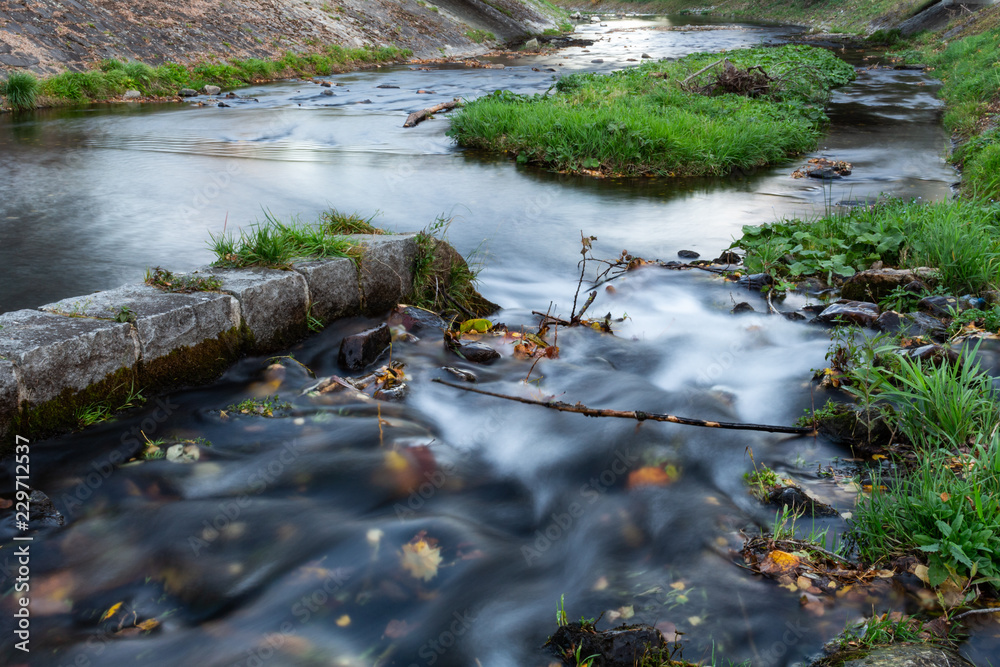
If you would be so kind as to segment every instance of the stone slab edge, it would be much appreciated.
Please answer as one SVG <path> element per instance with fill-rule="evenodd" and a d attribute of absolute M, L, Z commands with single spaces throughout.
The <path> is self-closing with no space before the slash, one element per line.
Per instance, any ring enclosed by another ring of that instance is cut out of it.
<path fill-rule="evenodd" d="M 349 238 L 364 249 L 359 259 L 339 258 L 298 263 L 291 270 L 202 268 L 196 272 L 217 276 L 223 281 L 220 291 L 178 295 L 135 284 L 84 296 L 70 298 L 32 310 L 0 314 L 0 458 L 12 452 L 16 435 L 34 439 L 74 428 L 66 413 L 81 402 L 113 398 L 114 389 L 134 381 L 137 389 L 158 391 L 209 381 L 244 354 L 271 352 L 303 339 L 316 319 L 325 324 L 338 317 L 384 311 L 411 295 L 417 246 L 415 234 L 394 235 L 354 235 Z M 53 419 L 62 408 L 62 421 L 39 428 L 38 419 Z M 2 328 L 4 320 L 19 330 Z"/>

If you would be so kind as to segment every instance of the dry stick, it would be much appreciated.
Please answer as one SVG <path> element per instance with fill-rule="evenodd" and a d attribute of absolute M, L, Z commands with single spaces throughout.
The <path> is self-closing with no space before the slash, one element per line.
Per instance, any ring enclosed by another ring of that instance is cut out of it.
<path fill-rule="evenodd" d="M 681 81 L 680 84 L 682 86 L 695 77 L 717 66 L 728 59 L 724 58 L 719 60 L 718 60 L 694 73 L 690 75 Z"/>
<path fill-rule="evenodd" d="M 1000 613 L 1000 608 L 987 608 L 983 609 L 977 609 L 964 612 L 963 613 L 953 617 L 949 620 L 958 620 L 971 615 L 984 614 L 996 613 Z"/>
<path fill-rule="evenodd" d="M 566 412 L 576 413 L 592 417 L 605 417 L 631 419 L 641 422 L 647 420 L 673 423 L 694 426 L 735 430 L 746 430 L 803 435 L 815 435 L 815 429 L 807 427 L 795 427 L 711 421 L 695 419 L 666 414 L 591 408 L 580 403 L 573 405 L 559 401 L 544 401 L 492 392 L 454 384 L 434 377 L 433 382 L 461 390 Z"/>
<path fill-rule="evenodd" d="M 457 98 L 452 101 L 439 104 L 429 108 L 409 114 L 403 126 L 405 128 L 413 127 L 425 120 L 433 114 L 440 111 L 453 109 L 460 102 Z"/>
<path fill-rule="evenodd" d="M 590 293 L 579 314 L 576 315 L 573 319 L 573 323 L 579 323 L 585 313 L 594 301 L 597 295 L 597 290 Z"/>

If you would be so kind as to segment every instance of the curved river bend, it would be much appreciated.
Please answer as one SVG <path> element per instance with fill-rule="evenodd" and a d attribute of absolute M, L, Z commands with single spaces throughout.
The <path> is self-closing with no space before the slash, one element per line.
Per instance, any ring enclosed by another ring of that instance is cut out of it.
<path fill-rule="evenodd" d="M 756 460 L 800 481 L 819 497 L 849 513 L 854 498 L 848 478 L 818 474 L 844 453 L 823 440 L 589 419 L 457 392 L 430 382 L 444 365 L 462 365 L 433 337 L 394 346 L 393 357 L 405 363 L 412 391 L 403 404 L 300 395 L 313 381 L 294 364 L 280 378 L 266 372 L 267 359 L 245 359 L 210 387 L 186 391 L 83 432 L 32 445 L 33 485 L 53 498 L 67 525 L 42 529 L 32 543 L 32 665 L 435 665 L 535 666 L 552 662 L 539 648 L 554 628 L 554 610 L 564 594 L 570 619 L 611 611 L 684 634 L 688 661 L 717 656 L 778 667 L 811 657 L 850 620 L 876 609 L 910 609 L 915 603 L 890 586 L 869 597 L 845 597 L 819 615 L 802 612 L 798 596 L 733 566 L 728 552 L 774 516 L 748 497 L 742 478 Z M 749 176 L 692 181 L 591 179 L 555 174 L 454 148 L 444 116 L 404 131 L 405 113 L 457 96 L 473 97 L 502 87 L 525 93 L 545 91 L 556 72 L 624 67 L 645 52 L 657 58 L 789 39 L 790 29 L 745 25 L 718 30 L 670 30 L 670 19 L 629 19 L 579 29 L 597 42 L 547 56 L 504 59 L 505 70 L 444 65 L 396 66 L 336 76 L 333 97 L 311 82 L 283 82 L 238 91 L 253 99 L 222 108 L 181 105 L 87 107 L 0 121 L 2 311 L 28 307 L 139 278 L 147 265 L 186 270 L 212 260 L 204 242 L 209 232 L 262 217 L 261 208 L 310 220 L 324 208 L 381 214 L 376 223 L 395 230 L 419 230 L 441 215 L 453 218 L 448 237 L 462 253 L 479 252 L 483 294 L 506 307 L 497 317 L 513 328 L 534 325 L 531 309 L 568 313 L 576 286 L 580 231 L 597 236 L 595 255 L 611 258 L 622 251 L 669 260 L 682 248 L 715 257 L 745 225 L 819 211 L 834 202 L 886 193 L 931 199 L 946 197 L 954 175 L 941 158 L 946 146 L 934 82 L 921 73 L 871 69 L 833 97 L 831 128 L 817 153 L 853 162 L 855 174 L 830 186 L 788 176 L 809 155 Z M 610 337 L 587 329 L 559 332 L 560 359 L 542 359 L 531 375 L 538 393 L 590 405 L 761 423 L 791 423 L 813 402 L 807 381 L 829 345 L 825 331 L 777 318 L 729 315 L 733 302 L 755 298 L 708 274 L 647 270 L 633 273 L 598 298 L 593 310 L 627 317 Z M 206 438 L 195 464 L 150 461 L 114 470 L 106 461 L 112 450 L 141 430 L 150 438 Z M 289 352 L 320 376 L 335 374 L 338 339 L 375 321 L 342 320 Z M 476 370 L 485 389 L 517 393 L 531 366 L 505 350 L 504 360 Z M 274 419 L 219 414 L 228 404 L 277 392 L 292 406 Z M 649 462 L 673 463 L 679 477 L 669 486 L 627 488 L 627 474 Z M 965 648 L 975 658 L 996 647 L 975 637 Z M 845 523 L 838 518 L 815 523 L 838 533 Z M 133 627 L 151 618 L 159 623 L 146 635 Z M 0 525 L 5 541 L 14 533 L 13 516 Z M 7 633 L 0 641 L 5 655 L 15 655 Z"/>

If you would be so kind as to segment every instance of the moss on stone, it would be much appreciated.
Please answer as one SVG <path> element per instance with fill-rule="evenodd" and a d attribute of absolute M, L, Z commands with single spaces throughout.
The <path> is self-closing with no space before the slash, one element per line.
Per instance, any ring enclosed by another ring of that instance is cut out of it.
<path fill-rule="evenodd" d="M 205 384 L 217 379 L 231 364 L 241 357 L 249 347 L 250 337 L 249 331 L 242 327 L 234 327 L 215 338 L 203 341 L 196 345 L 175 349 L 167 355 L 141 364 L 140 373 L 142 385 L 159 391 L 178 387 Z"/>

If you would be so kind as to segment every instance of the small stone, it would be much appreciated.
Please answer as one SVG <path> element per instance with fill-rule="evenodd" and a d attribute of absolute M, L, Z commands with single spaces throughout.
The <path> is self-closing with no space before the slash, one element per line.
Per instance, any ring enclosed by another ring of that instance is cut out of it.
<path fill-rule="evenodd" d="M 400 305 L 389 315 L 388 322 L 390 326 L 402 326 L 409 332 L 420 332 L 429 329 L 436 329 L 442 332 L 448 328 L 448 323 L 436 314 L 423 309 L 410 306 Z"/>
<path fill-rule="evenodd" d="M 377 86 L 376 87 L 376 88 L 383 89 L 399 89 L 399 86 L 387 84 L 381 84 Z M 328 85 L 330 84 L 325 84 Z"/>
<path fill-rule="evenodd" d="M 477 342 L 463 342 L 453 351 L 470 362 L 489 365 L 501 357 L 500 353 L 485 343 Z"/>
<path fill-rule="evenodd" d="M 601 18 L 597 16 L 594 16 L 590 17 L 590 22 L 593 23 L 599 23 L 601 22 Z"/>
<path fill-rule="evenodd" d="M 366 99 L 364 100 L 362 100 L 355 103 L 357 104 L 372 104 L 372 102 L 370 99 Z"/>
<path fill-rule="evenodd" d="M 536 50 L 540 47 L 537 38 L 531 38 L 525 42 L 524 47 L 525 50 Z"/>
<path fill-rule="evenodd" d="M 954 312 L 964 310 L 958 299 L 953 296 L 930 296 L 919 300 L 918 307 L 922 310 L 939 316 L 950 317 Z"/>
<path fill-rule="evenodd" d="M 217 105 L 217 107 L 224 108 L 231 108 L 231 105 L 227 104 L 224 102 L 219 102 Z"/>
<path fill-rule="evenodd" d="M 205 85 L 202 90 L 205 95 L 213 96 L 221 93 L 221 89 L 219 86 L 211 85 Z"/>
<path fill-rule="evenodd" d="M 817 316 L 816 320 L 823 323 L 836 324 L 848 323 L 868 327 L 873 325 L 880 313 L 877 304 L 855 301 L 848 301 L 843 303 L 836 303 L 827 307 Z"/>
<path fill-rule="evenodd" d="M 141 92 L 137 90 L 129 90 L 124 93 L 123 98 L 126 99 L 134 99 L 141 98 L 142 96 Z"/>
<path fill-rule="evenodd" d="M 732 251 L 726 250 L 721 253 L 719 257 L 712 261 L 717 264 L 740 264 L 742 260 L 739 255 Z"/>
<path fill-rule="evenodd" d="M 677 255 L 682 258 L 687 259 L 696 259 L 700 257 L 700 253 L 690 250 L 682 250 L 678 251 Z"/>
<path fill-rule="evenodd" d="M 448 366 L 443 366 L 442 369 L 450 373 L 461 380 L 468 382 L 477 382 L 477 376 L 470 371 Z"/>
<path fill-rule="evenodd" d="M 768 285 L 773 284 L 773 277 L 766 273 L 757 273 L 759 274 L 754 274 L 742 276 L 737 280 L 737 284 L 742 287 L 749 289 L 754 289 L 759 290 Z"/>
<path fill-rule="evenodd" d="M 653 57 L 647 53 L 642 53 L 641 56 L 642 59 L 650 59 Z"/>
<path fill-rule="evenodd" d="M 733 307 L 730 312 L 733 314 L 752 313 L 756 312 L 752 305 L 747 302 L 740 302 Z"/>
<path fill-rule="evenodd" d="M 353 372 L 359 371 L 374 362 L 391 344 L 391 332 L 389 326 L 384 323 L 378 326 L 344 338 L 341 344 L 338 359 L 339 364 L 346 369 Z"/>
<path fill-rule="evenodd" d="M 591 61 L 591 63 L 596 64 L 600 64 L 604 62 L 604 60 L 602 59 L 595 59 Z"/>
<path fill-rule="evenodd" d="M 331 96 L 335 95 L 334 91 L 331 89 L 325 89 L 320 93 L 323 95 L 327 96 Z"/>
<path fill-rule="evenodd" d="M 325 81 L 320 83 L 321 86 L 324 87 L 328 88 L 332 86 L 333 85 L 329 82 Z"/>
<path fill-rule="evenodd" d="M 182 88 L 177 93 L 179 97 L 193 97 L 198 95 L 198 92 L 196 90 L 188 88 Z"/>

